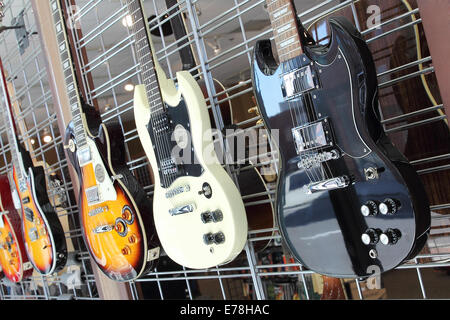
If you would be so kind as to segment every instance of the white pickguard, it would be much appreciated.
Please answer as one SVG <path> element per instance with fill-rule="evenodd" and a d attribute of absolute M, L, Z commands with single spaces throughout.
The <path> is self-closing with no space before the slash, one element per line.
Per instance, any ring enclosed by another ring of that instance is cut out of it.
<path fill-rule="evenodd" d="M 166 79 L 158 64 L 155 64 L 163 100 L 170 107 L 176 107 L 179 103 L 181 96 L 185 99 L 190 119 L 192 143 L 199 162 L 205 170 L 200 177 L 178 177 L 167 190 L 161 187 L 153 145 L 146 127 L 150 118 L 150 110 L 144 85 L 136 86 L 134 97 L 134 108 L 137 131 L 144 149 L 154 171 L 155 183 L 153 202 L 155 224 L 161 244 L 168 256 L 176 262 L 187 267 L 197 269 L 208 268 L 228 262 L 235 258 L 242 250 L 246 242 L 248 226 L 244 205 L 239 192 L 232 180 L 220 164 L 214 152 L 211 162 L 212 141 L 210 136 L 204 137 L 204 133 L 211 129 L 209 117 L 204 97 L 200 88 L 188 71 L 177 72 L 178 86 L 178 91 L 175 87 L 173 81 Z M 220 210 L 223 215 L 223 220 L 219 222 L 202 223 L 201 212 Z M 204 234 L 222 232 L 225 236 L 225 241 L 220 244 L 205 244 L 203 238 Z M 192 212 L 175 215 L 170 215 L 169 210 L 191 204 L 195 208 Z M 203 195 L 199 194 L 205 181 L 211 186 L 212 195 L 209 200 Z M 166 198 L 166 192 L 189 185 L 189 189 L 172 197 Z"/>
<path fill-rule="evenodd" d="M 99 201 L 94 203 L 90 203 L 90 205 L 101 203 L 107 201 L 115 201 L 117 198 L 117 194 L 114 187 L 113 182 L 106 170 L 104 163 L 96 146 L 95 141 L 88 137 L 86 137 L 87 143 L 90 150 L 90 158 L 91 158 L 89 162 L 83 164 L 83 165 L 92 164 L 94 169 L 98 167 L 103 171 L 103 181 L 99 181 L 96 176 L 96 180 L 98 191 Z"/>

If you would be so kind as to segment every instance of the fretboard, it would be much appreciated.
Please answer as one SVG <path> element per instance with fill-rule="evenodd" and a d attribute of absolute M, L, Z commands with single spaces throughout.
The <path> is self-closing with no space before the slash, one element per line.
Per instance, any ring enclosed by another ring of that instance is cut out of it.
<path fill-rule="evenodd" d="M 160 92 L 158 80 L 155 68 L 154 57 L 152 53 L 152 49 L 151 42 L 146 23 L 147 19 L 143 10 L 142 4 L 140 0 L 126 0 L 126 3 L 129 14 L 131 16 L 132 26 L 131 28 L 134 36 L 135 42 L 136 55 L 137 55 L 141 69 L 142 80 L 145 85 L 148 101 L 150 105 L 150 110 L 151 114 L 154 114 L 165 109 Z"/>
<path fill-rule="evenodd" d="M 271 24 L 273 29 L 273 33 L 276 46 L 280 62 L 284 62 L 288 60 L 296 57 L 302 54 L 303 52 L 301 41 L 297 26 L 297 18 L 294 5 L 293 5 L 292 0 L 266 0 L 267 7 L 270 17 Z"/>
<path fill-rule="evenodd" d="M 52 12 L 56 34 L 59 52 L 64 74 L 65 83 L 68 96 L 74 130 L 74 135 L 78 148 L 81 148 L 86 145 L 86 130 L 82 118 L 82 107 L 75 73 L 73 63 L 68 37 L 64 16 L 61 5 L 60 0 L 52 0 L 50 4 Z"/>

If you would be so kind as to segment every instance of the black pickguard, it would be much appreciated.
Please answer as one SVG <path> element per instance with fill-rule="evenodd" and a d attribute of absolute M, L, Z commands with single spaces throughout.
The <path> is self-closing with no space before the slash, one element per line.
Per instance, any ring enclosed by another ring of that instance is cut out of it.
<path fill-rule="evenodd" d="M 165 105 L 164 111 L 157 114 L 152 114 L 153 120 L 151 119 L 147 126 L 148 131 L 154 147 L 161 184 L 162 188 L 168 188 L 175 179 L 182 176 L 187 176 L 198 177 L 202 174 L 204 170 L 197 160 L 191 138 L 191 124 L 186 104 L 182 96 L 179 104 L 175 107 Z M 173 135 L 174 131 L 177 126 L 181 126 L 186 131 L 189 142 L 186 148 L 179 148 Z M 175 163 L 173 167 L 177 172 L 172 174 L 166 174 L 162 171 L 166 168 L 162 164 L 163 160 L 168 158 L 173 150 L 177 150 L 174 155 Z"/>
<path fill-rule="evenodd" d="M 279 130 L 279 148 L 281 165 L 277 193 L 277 213 L 281 231 L 287 245 L 297 259 L 307 267 L 319 273 L 337 277 L 364 277 L 373 273 L 373 266 L 378 267 L 380 272 L 390 270 L 417 253 L 425 243 L 430 225 L 430 212 L 425 192 L 417 175 L 404 157 L 390 142 L 383 132 L 379 121 L 376 70 L 368 47 L 356 29 L 345 18 L 334 18 L 329 20 L 332 31 L 332 38 L 328 46 L 305 45 L 305 54 L 278 65 L 273 56 L 270 41 L 259 41 L 255 47 L 252 74 L 255 93 L 262 118 L 270 131 Z M 331 126 L 330 132 L 334 145 L 320 151 L 337 149 L 342 156 L 336 160 L 328 160 L 309 169 L 298 166 L 300 158 L 295 147 L 292 129 L 325 118 Z M 282 75 L 309 65 L 319 86 L 288 100 L 284 96 Z M 396 214 L 364 217 L 361 213 L 361 206 L 368 200 L 380 202 L 387 198 L 394 198 L 402 205 Z M 361 236 L 369 227 L 384 231 L 391 227 L 400 230 L 401 236 L 395 245 L 384 245 L 380 243 L 365 245 L 361 240 Z M 340 176 L 348 176 L 352 184 L 342 189 L 326 190 L 311 194 L 305 192 L 312 182 Z M 363 170 L 370 167 L 379 169 L 379 178 L 367 181 Z M 368 256 L 371 249 L 376 249 L 376 258 Z"/>

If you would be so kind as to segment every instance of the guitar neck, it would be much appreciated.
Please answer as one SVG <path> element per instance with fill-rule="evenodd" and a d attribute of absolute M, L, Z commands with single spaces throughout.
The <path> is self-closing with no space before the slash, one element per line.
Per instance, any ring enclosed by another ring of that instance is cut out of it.
<path fill-rule="evenodd" d="M 266 0 L 267 8 L 269 14 L 275 42 L 280 62 L 284 62 L 303 54 L 303 50 L 301 41 L 301 37 L 298 30 L 297 16 L 295 8 L 292 0 Z"/>
<path fill-rule="evenodd" d="M 16 126 L 14 120 L 11 101 L 9 93 L 3 65 L 1 58 L 0 59 L 1 79 L 1 83 L 2 91 L 5 103 L 7 109 L 6 112 L 5 121 L 8 123 L 10 130 L 7 130 L 7 134 L 10 147 L 11 153 L 12 164 L 17 168 L 16 173 L 19 179 L 23 178 L 22 177 L 23 167 L 22 163 L 20 159 L 19 144 L 17 137 L 17 131 Z"/>
<path fill-rule="evenodd" d="M 126 0 L 127 9 L 131 18 L 132 24 L 131 28 L 135 39 L 135 43 L 136 53 L 141 69 L 142 80 L 146 88 L 147 98 L 150 105 L 150 113 L 153 114 L 166 110 L 160 92 L 158 78 L 156 73 L 154 60 L 157 56 L 153 54 L 153 49 L 147 23 L 147 18 L 145 15 L 141 0 Z"/>
<path fill-rule="evenodd" d="M 87 133 L 83 119 L 83 112 L 77 80 L 73 64 L 73 61 L 69 43 L 66 22 L 60 0 L 52 0 L 50 4 L 52 12 L 61 62 L 63 68 L 65 81 L 74 128 L 74 134 L 78 149 L 80 149 L 87 145 L 86 137 Z"/>

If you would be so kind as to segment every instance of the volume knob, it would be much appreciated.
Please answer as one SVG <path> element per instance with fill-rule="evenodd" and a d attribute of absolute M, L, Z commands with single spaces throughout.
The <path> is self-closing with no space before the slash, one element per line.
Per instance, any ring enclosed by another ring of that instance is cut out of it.
<path fill-rule="evenodd" d="M 372 216 L 377 215 L 379 211 L 378 208 L 377 204 L 375 201 L 369 200 L 363 205 L 362 205 L 360 209 L 363 216 Z"/>
<path fill-rule="evenodd" d="M 378 208 L 380 213 L 384 215 L 390 214 L 394 214 L 398 211 L 398 207 L 397 203 L 394 199 L 388 198 L 379 204 Z"/>
<path fill-rule="evenodd" d="M 362 241 L 365 245 L 376 244 L 379 240 L 379 236 L 380 232 L 379 230 L 371 229 L 367 229 L 366 232 L 361 235 L 361 239 Z"/>
<path fill-rule="evenodd" d="M 392 245 L 397 243 L 401 236 L 401 234 L 399 230 L 397 229 L 392 229 L 390 228 L 380 235 L 380 242 L 384 245 Z"/>

